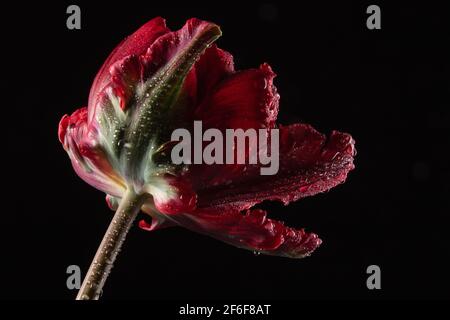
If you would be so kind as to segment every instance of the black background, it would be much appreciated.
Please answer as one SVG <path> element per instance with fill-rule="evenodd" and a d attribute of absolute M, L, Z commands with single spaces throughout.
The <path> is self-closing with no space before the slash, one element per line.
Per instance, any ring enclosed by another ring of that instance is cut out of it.
<path fill-rule="evenodd" d="M 263 203 L 273 218 L 284 220 L 290 226 L 303 227 L 320 235 L 325 243 L 310 257 L 303 260 L 259 256 L 180 228 L 172 228 L 149 233 L 133 227 L 104 290 L 103 299 L 133 298 L 146 299 L 290 299 L 321 298 L 339 299 L 420 298 L 448 298 L 449 280 L 449 122 L 449 11 L 436 5 L 403 3 L 397 7 L 380 4 L 382 12 L 382 30 L 366 29 L 366 4 L 320 4 L 315 5 L 247 2 L 193 2 L 151 1 L 126 3 L 77 3 L 82 10 L 82 30 L 67 30 L 66 23 L 68 2 L 27 5 L 18 3 L 3 12 L 3 93 L 2 97 L 3 135 L 3 198 L 2 214 L 1 297 L 12 299 L 73 299 L 77 293 L 66 288 L 66 267 L 75 263 L 86 271 L 112 216 L 104 201 L 104 195 L 86 184 L 73 172 L 68 158 L 57 138 L 57 127 L 60 117 L 86 104 L 92 79 L 106 57 L 121 39 L 155 16 L 164 16 L 173 30 L 181 27 L 185 20 L 193 16 L 218 23 L 224 31 L 218 45 L 234 54 L 237 69 L 251 68 L 268 61 L 277 74 L 276 83 L 281 96 L 279 123 L 308 122 L 326 134 L 334 129 L 351 133 L 357 144 L 356 168 L 345 183 L 326 193 L 284 206 L 277 203 Z M 380 265 L 382 273 L 382 290 L 369 291 L 366 287 L 366 267 L 372 264 Z"/>

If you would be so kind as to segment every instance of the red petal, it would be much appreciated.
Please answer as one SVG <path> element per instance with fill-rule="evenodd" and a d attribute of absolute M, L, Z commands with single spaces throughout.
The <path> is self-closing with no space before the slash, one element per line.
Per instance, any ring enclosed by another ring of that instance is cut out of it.
<path fill-rule="evenodd" d="M 122 179 L 119 174 L 115 172 L 103 150 L 96 143 L 97 139 L 94 132 L 90 131 L 87 124 L 87 108 L 81 108 L 76 111 L 70 116 L 65 115 L 60 121 L 59 134 L 59 138 L 72 161 L 73 168 L 80 177 L 85 181 L 96 188 L 109 194 L 115 196 L 121 196 L 125 187 Z"/>
<path fill-rule="evenodd" d="M 205 234 L 238 247 L 267 254 L 283 256 L 294 258 L 301 258 L 310 254 L 321 244 L 321 240 L 314 234 L 308 234 L 301 230 L 296 230 L 285 226 L 280 222 L 266 218 L 266 212 L 258 209 L 254 210 L 247 210 L 244 215 L 235 210 L 229 210 L 199 209 L 192 213 L 187 215 L 178 215 L 173 217 L 178 223 L 194 231 Z"/>
<path fill-rule="evenodd" d="M 110 69 L 111 79 L 111 83 L 104 88 L 103 94 L 107 97 L 107 91 L 108 86 L 112 86 L 112 92 L 119 100 L 120 106 L 122 110 L 126 110 L 128 101 L 135 95 L 136 86 L 139 81 L 143 81 L 143 77 L 144 67 L 139 56 L 134 55 L 130 55 L 112 65 Z"/>
<path fill-rule="evenodd" d="M 151 20 L 145 24 L 134 33 L 122 41 L 113 51 L 109 56 L 97 74 L 92 85 L 89 97 L 89 108 L 94 109 L 97 102 L 98 95 L 102 92 L 104 87 L 111 80 L 110 67 L 120 60 L 130 55 L 138 56 L 144 54 L 154 41 L 166 33 L 170 31 L 165 24 L 165 20 L 159 17 Z M 91 110 L 90 111 L 90 120 L 91 118 Z"/>
<path fill-rule="evenodd" d="M 64 139 L 66 134 L 67 128 L 69 124 L 70 120 L 70 115 L 69 117 L 66 113 L 62 118 L 59 123 L 58 130 L 58 136 L 59 140 L 63 145 L 64 143 Z"/>
<path fill-rule="evenodd" d="M 140 220 L 138 224 L 139 228 L 146 231 L 153 231 L 170 227 L 176 226 L 176 224 L 171 222 L 167 220 L 160 220 L 152 218 L 151 222 L 149 224 L 148 222 L 144 220 Z"/>
<path fill-rule="evenodd" d="M 114 211 L 117 210 L 117 209 L 119 205 L 119 199 L 115 197 L 108 194 L 107 194 L 105 198 L 107 204 L 110 209 Z"/>
<path fill-rule="evenodd" d="M 94 110 L 104 105 L 110 105 L 106 103 L 110 98 L 111 89 L 115 98 L 119 99 L 120 107 L 125 111 L 129 100 L 136 94 L 138 82 L 143 84 L 153 76 L 156 82 L 161 80 L 164 74 L 183 75 L 183 68 L 190 65 L 185 63 L 191 60 L 190 71 L 184 80 L 183 87 L 177 101 L 181 110 L 185 110 L 187 114 L 191 114 L 197 98 L 197 75 L 194 63 L 200 47 L 214 35 L 219 35 L 220 29 L 214 24 L 193 18 L 187 21 L 185 25 L 179 30 L 174 32 L 160 32 L 158 38 L 153 39 L 152 43 L 143 51 L 139 49 L 135 52 L 126 51 L 128 55 L 122 54 L 122 49 L 118 50 L 121 54 L 115 54 L 114 59 L 108 60 L 109 67 L 108 74 L 104 76 L 100 86 L 95 85 L 96 97 L 94 103 L 89 106 L 89 119 L 93 119 Z M 218 69 L 224 66 L 217 66 L 215 71 L 210 75 L 216 78 L 220 72 Z M 208 54 L 209 60 L 214 60 L 215 54 Z M 199 61 L 198 64 L 200 68 L 208 63 Z M 225 53 L 218 51 L 220 56 L 226 57 Z M 185 120 L 183 114 L 178 114 L 179 118 Z M 178 65 L 182 62 L 186 65 Z M 159 71 L 163 72 L 156 76 Z M 177 109 L 177 106 L 171 108 Z"/>
<path fill-rule="evenodd" d="M 167 184 L 161 192 L 158 192 L 157 185 L 154 189 L 149 191 L 153 196 L 155 206 L 159 212 L 166 214 L 170 214 L 187 213 L 192 211 L 196 208 L 197 200 L 197 194 L 192 189 L 190 184 L 181 179 L 177 179 L 173 177 L 166 176 L 163 183 Z"/>
<path fill-rule="evenodd" d="M 199 199 L 198 208 L 220 206 L 229 207 L 240 210 L 247 209 L 265 200 L 280 200 L 286 204 L 304 197 L 326 191 L 345 181 L 348 172 L 354 168 L 353 158 L 355 154 L 354 141 L 349 134 L 333 131 L 328 140 L 309 125 L 301 124 L 297 124 L 280 128 L 280 161 L 278 174 L 271 176 L 260 175 L 260 166 L 246 166 L 246 170 L 234 178 L 229 184 L 215 187 L 205 187 L 197 191 Z"/>
<path fill-rule="evenodd" d="M 218 26 L 212 23 L 194 18 L 188 20 L 180 30 L 168 33 L 157 39 L 150 47 L 143 58 L 145 66 L 145 79 L 155 74 L 164 68 L 164 73 L 182 74 L 184 67 L 189 65 L 188 61 L 192 60 L 200 53 L 196 51 L 207 41 L 209 42 L 212 35 L 219 36 L 221 31 Z M 171 107 L 185 113 L 177 113 L 179 118 L 183 119 L 192 114 L 193 108 L 197 100 L 197 79 L 200 74 L 200 81 L 204 80 L 202 69 L 207 62 L 206 59 L 214 60 L 214 54 L 210 54 L 201 62 L 202 58 L 196 63 L 188 68 L 190 69 L 184 80 L 182 89 L 176 103 L 179 107 L 175 106 Z M 216 68 L 211 70 L 211 76 L 216 78 L 221 66 L 217 65 Z M 196 72 L 197 65 L 200 69 L 199 74 Z M 182 60 L 185 65 L 178 65 Z M 185 59 L 178 59 L 184 55 Z"/>
<path fill-rule="evenodd" d="M 199 176 L 189 175 L 195 171 L 189 172 L 184 178 L 190 177 L 193 186 L 197 188 L 198 199 L 197 208 L 191 212 L 172 210 L 170 218 L 179 224 L 194 231 L 206 234 L 236 246 L 269 254 L 300 258 L 308 255 L 321 244 L 321 240 L 314 234 L 307 234 L 302 230 L 296 230 L 285 226 L 280 222 L 268 219 L 265 212 L 261 210 L 248 210 L 253 206 L 265 200 L 280 200 L 286 204 L 301 198 L 325 191 L 344 181 L 349 171 L 353 169 L 354 142 L 350 135 L 333 131 L 328 140 L 309 125 L 298 124 L 280 128 L 280 145 L 281 155 L 279 173 L 274 176 L 261 176 L 258 165 L 243 166 L 248 169 L 234 176 L 230 183 L 216 186 L 198 184 Z M 182 190 L 190 190 L 185 185 Z M 158 207 L 164 207 L 161 202 Z"/>
<path fill-rule="evenodd" d="M 206 58 L 204 66 L 200 68 L 207 72 L 207 61 L 216 68 L 210 81 L 219 83 L 216 89 L 206 97 L 196 111 L 195 119 L 202 120 L 203 129 L 212 128 L 219 128 L 225 133 L 225 129 L 238 128 L 245 130 L 249 128 L 270 128 L 274 127 L 278 112 L 279 96 L 273 82 L 275 75 L 268 64 L 264 64 L 258 69 L 248 70 L 229 75 L 232 71 L 232 56 L 222 51 L 211 51 Z M 231 182 L 235 178 L 241 176 L 245 166 L 236 164 L 232 165 L 193 165 L 189 174 L 192 178 L 194 185 L 218 185 Z M 199 80 L 199 91 L 204 84 L 204 80 Z M 204 79 L 208 79 L 208 75 L 203 74 Z"/>
<path fill-rule="evenodd" d="M 217 129 L 238 128 L 244 129 L 253 128 L 273 128 L 277 117 L 278 111 L 279 96 L 273 82 L 275 75 L 269 65 L 264 64 L 258 69 L 252 69 L 239 72 L 227 78 L 218 86 L 212 94 L 203 101 L 196 111 L 196 118 L 203 121 L 204 128 L 219 128 Z"/>
<path fill-rule="evenodd" d="M 144 220 L 140 220 L 138 224 L 139 228 L 140 228 L 146 231 L 152 231 L 156 229 L 157 229 L 157 220 L 153 220 L 153 218 L 151 224 Z"/>
<path fill-rule="evenodd" d="M 144 204 L 141 209 L 147 214 L 151 217 L 151 222 L 149 223 L 145 220 L 139 220 L 139 227 L 144 230 L 148 231 L 152 231 L 169 227 L 176 226 L 176 224 L 173 220 L 169 219 L 167 215 L 164 215 L 155 210 L 154 204 L 150 200 L 149 203 Z"/>
<path fill-rule="evenodd" d="M 234 67 L 233 56 L 229 53 L 220 49 L 215 45 L 214 45 L 207 49 L 195 65 L 195 69 L 198 89 L 197 94 L 197 101 L 200 102 L 222 81 L 227 77 L 234 73 Z"/>
<path fill-rule="evenodd" d="M 147 61 L 150 74 L 154 74 L 159 68 L 166 66 L 171 67 L 167 65 L 174 57 L 180 54 L 184 54 L 186 50 L 191 50 L 190 46 L 195 42 L 203 43 L 198 39 L 194 41 L 195 38 L 200 37 L 208 33 L 209 30 L 218 28 L 215 24 L 194 18 L 191 19 L 187 20 L 184 26 L 179 30 L 174 32 L 170 32 L 158 38 L 148 49 L 145 55 L 145 60 Z"/>

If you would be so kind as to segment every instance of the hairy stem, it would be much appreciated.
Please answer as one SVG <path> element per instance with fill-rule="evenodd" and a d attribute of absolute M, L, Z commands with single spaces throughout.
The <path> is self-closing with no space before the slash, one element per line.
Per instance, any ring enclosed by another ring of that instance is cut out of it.
<path fill-rule="evenodd" d="M 113 264 L 117 256 L 129 230 L 133 223 L 145 199 L 145 195 L 138 195 L 131 190 L 127 190 L 121 201 L 119 206 L 107 230 L 92 262 L 76 298 L 78 300 L 98 300 L 101 294 L 105 282 L 113 266 Z"/>

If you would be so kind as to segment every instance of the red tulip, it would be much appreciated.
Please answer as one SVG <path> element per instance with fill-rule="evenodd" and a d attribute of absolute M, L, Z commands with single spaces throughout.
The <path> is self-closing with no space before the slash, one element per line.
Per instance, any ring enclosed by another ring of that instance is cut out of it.
<path fill-rule="evenodd" d="M 222 33 L 217 25 L 191 18 L 180 31 L 170 32 L 162 18 L 155 18 L 124 40 L 110 55 L 98 73 L 91 88 L 88 106 L 62 118 L 59 127 L 59 138 L 70 157 L 76 173 L 89 184 L 106 193 L 109 206 L 129 216 L 132 221 L 140 209 L 152 217 L 151 224 L 141 220 L 140 227 L 148 230 L 177 225 L 208 235 L 239 247 L 268 254 L 297 258 L 307 256 L 319 246 L 321 241 L 315 234 L 287 227 L 281 222 L 269 219 L 265 211 L 251 208 L 265 200 L 280 200 L 284 204 L 325 191 L 345 181 L 348 172 L 353 169 L 354 142 L 350 135 L 335 131 L 327 138 L 305 123 L 279 127 L 276 122 L 278 112 L 279 96 L 273 82 L 275 75 L 268 64 L 262 64 L 258 69 L 235 71 L 232 55 L 212 44 Z M 170 161 L 171 133 L 176 128 L 192 128 L 193 120 L 201 120 L 204 128 L 233 129 L 279 129 L 280 161 L 278 174 L 271 176 L 259 175 L 260 165 L 185 164 L 175 165 Z M 127 229 L 131 223 L 127 220 L 123 227 Z"/>

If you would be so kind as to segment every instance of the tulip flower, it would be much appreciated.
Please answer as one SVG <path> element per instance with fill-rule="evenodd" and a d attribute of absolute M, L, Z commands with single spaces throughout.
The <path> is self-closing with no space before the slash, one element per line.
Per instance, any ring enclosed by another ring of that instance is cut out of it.
<path fill-rule="evenodd" d="M 241 71 L 235 71 L 232 54 L 218 48 L 213 42 L 222 35 L 220 28 L 212 23 L 191 18 L 179 31 L 170 31 L 162 18 L 154 18 L 120 43 L 107 59 L 94 80 L 89 97 L 88 106 L 62 118 L 59 125 L 59 138 L 70 158 L 75 172 L 87 183 L 105 193 L 108 205 L 116 212 L 88 272 L 77 299 L 97 299 L 127 232 L 141 210 L 149 217 L 139 222 L 139 227 L 150 231 L 171 226 L 181 226 L 226 242 L 234 246 L 265 254 L 296 258 L 309 256 L 322 242 L 317 235 L 285 226 L 282 222 L 268 218 L 264 210 L 253 208 L 264 200 L 282 201 L 285 205 L 293 201 L 325 191 L 345 181 L 349 171 L 353 169 L 354 142 L 350 135 L 333 131 L 328 138 L 307 124 L 280 125 L 276 123 L 280 97 L 274 85 L 275 74 L 267 63 L 258 68 Z M 173 145 L 170 134 L 177 128 L 192 129 L 194 121 L 202 121 L 203 128 L 214 128 L 223 131 L 229 128 L 279 130 L 279 169 L 276 175 L 260 175 L 260 164 L 174 164 L 169 154 Z"/>

